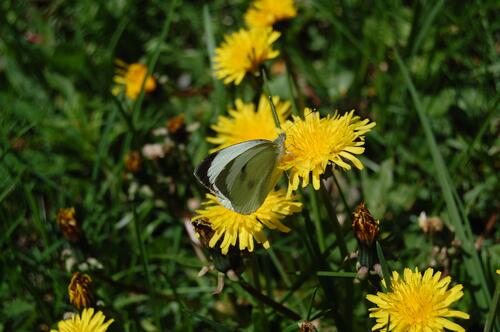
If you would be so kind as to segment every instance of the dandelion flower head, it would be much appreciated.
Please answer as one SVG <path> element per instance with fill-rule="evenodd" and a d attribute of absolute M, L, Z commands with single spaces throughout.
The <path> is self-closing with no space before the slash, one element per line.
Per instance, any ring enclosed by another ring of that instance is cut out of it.
<path fill-rule="evenodd" d="M 223 79 L 225 84 L 233 83 L 238 86 L 247 73 L 253 73 L 257 71 L 260 65 L 267 60 L 275 58 L 279 55 L 279 50 L 272 50 L 272 44 L 280 37 L 280 33 L 272 30 L 271 28 L 252 28 L 248 29 L 242 29 L 226 36 L 222 44 L 215 50 L 214 63 L 215 74 L 218 79 Z"/>
<path fill-rule="evenodd" d="M 379 292 L 375 295 L 366 295 L 369 301 L 378 306 L 370 309 L 370 317 L 375 318 L 376 323 L 371 330 L 386 329 L 390 319 L 389 330 L 397 332 L 442 331 L 446 329 L 459 332 L 466 331 L 461 326 L 447 319 L 452 317 L 468 319 L 470 315 L 461 311 L 449 309 L 450 305 L 458 300 L 463 296 L 462 285 L 457 285 L 448 290 L 451 280 L 449 276 L 441 279 L 441 272 L 434 273 L 432 268 L 428 268 L 422 276 L 416 267 L 415 271 L 405 268 L 402 279 L 397 272 L 393 272 L 391 283 L 392 289 L 388 292 Z"/>
<path fill-rule="evenodd" d="M 255 0 L 245 14 L 244 18 L 247 25 L 251 27 L 268 27 L 279 21 L 295 17 L 297 13 L 293 0 L 283 0 L 279 1 L 273 0 Z"/>
<path fill-rule="evenodd" d="M 78 272 L 74 272 L 72 276 L 70 283 L 68 286 L 68 293 L 70 301 L 73 304 L 79 309 L 89 307 L 93 302 L 93 298 L 91 289 L 92 280 L 90 276 L 86 274 Z"/>
<path fill-rule="evenodd" d="M 139 63 L 127 64 L 120 60 L 116 60 L 116 74 L 114 77 L 114 81 L 117 85 L 112 90 L 113 94 L 118 95 L 123 87 L 125 90 L 125 94 L 129 99 L 134 100 L 139 96 L 143 81 L 147 75 L 146 81 L 144 84 L 144 89 L 146 93 L 154 91 L 156 87 L 156 80 L 150 75 L 148 75 L 148 70 L 146 66 Z"/>
<path fill-rule="evenodd" d="M 105 322 L 105 317 L 103 313 L 99 311 L 94 314 L 94 308 L 87 308 L 82 311 L 81 315 L 77 314 L 71 318 L 66 320 L 63 320 L 58 323 L 58 330 L 51 330 L 51 332 L 105 332 L 109 326 L 109 325 L 115 320 L 111 319 Z"/>
<path fill-rule="evenodd" d="M 252 252 L 254 249 L 254 240 L 262 244 L 264 248 L 268 249 L 270 244 L 264 232 L 264 226 L 270 229 L 276 229 L 282 232 L 289 232 L 290 228 L 286 227 L 281 221 L 287 216 L 300 211 L 302 209 L 302 205 L 295 196 L 287 197 L 284 190 L 270 192 L 262 205 L 254 213 L 247 215 L 243 215 L 226 208 L 219 202 L 215 196 L 211 194 L 207 194 L 207 199 L 203 204 L 203 209 L 195 211 L 197 214 L 192 221 L 201 220 L 209 221 L 211 227 L 214 232 L 209 242 L 209 246 L 214 248 L 219 242 L 222 254 L 227 254 L 230 246 L 238 246 L 241 251 L 246 250 Z"/>
<path fill-rule="evenodd" d="M 306 115 L 304 119 L 294 116 L 293 121 L 287 121 L 284 126 L 287 137 L 286 142 L 286 154 L 283 158 L 280 166 L 284 170 L 290 170 L 289 181 L 289 193 L 297 188 L 302 180 L 302 187 L 306 187 L 309 183 L 311 174 L 313 187 L 318 190 L 320 186 L 320 177 L 325 171 L 327 166 L 331 163 L 339 166 L 346 171 L 352 168 L 349 162 L 359 169 L 363 168 L 361 161 L 355 156 L 364 153 L 364 135 L 374 127 L 375 123 L 367 119 L 362 120 L 352 111 L 343 115 L 336 114 L 321 119 L 318 112 L 313 112 L 307 108 L 303 111 Z"/>
<path fill-rule="evenodd" d="M 234 144 L 249 140 L 258 139 L 263 139 L 272 140 L 276 139 L 280 131 L 276 127 L 269 101 L 263 94 L 260 98 L 256 111 L 254 103 L 245 103 L 239 99 L 236 100 L 234 109 L 229 109 L 229 116 L 219 116 L 218 121 L 212 128 L 218 135 L 215 137 L 206 138 L 208 142 L 218 145 L 212 152 Z M 276 109 L 280 122 L 283 123 L 290 116 L 291 104 L 287 101 L 280 101 L 279 97 L 275 96 L 272 99 Z"/>

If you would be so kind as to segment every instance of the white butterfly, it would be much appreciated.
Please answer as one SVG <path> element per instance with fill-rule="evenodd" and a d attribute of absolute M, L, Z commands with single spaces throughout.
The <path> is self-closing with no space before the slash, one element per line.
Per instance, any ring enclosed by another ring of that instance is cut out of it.
<path fill-rule="evenodd" d="M 280 160 L 284 153 L 285 133 L 281 133 L 275 141 L 260 139 L 247 141 L 232 145 L 209 155 L 195 170 L 194 174 L 199 181 L 212 192 L 214 193 L 223 206 L 238 213 L 247 215 L 252 213 L 260 207 L 269 193 L 275 186 L 282 172 L 278 168 Z"/>

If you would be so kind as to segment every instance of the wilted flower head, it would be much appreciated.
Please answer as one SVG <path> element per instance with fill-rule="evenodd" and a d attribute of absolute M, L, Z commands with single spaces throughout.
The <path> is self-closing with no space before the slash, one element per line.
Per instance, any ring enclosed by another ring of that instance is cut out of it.
<path fill-rule="evenodd" d="M 297 13 L 293 0 L 254 0 L 245 14 L 244 18 L 247 25 L 253 27 L 270 27 L 275 23 L 282 20 L 295 17 Z"/>
<path fill-rule="evenodd" d="M 207 199 L 203 204 L 203 209 L 196 211 L 197 215 L 193 219 L 194 222 L 201 220 L 209 222 L 213 233 L 208 244 L 212 249 L 222 239 L 220 246 L 223 255 L 228 253 L 230 247 L 234 246 L 238 243 L 239 250 L 247 250 L 251 252 L 254 250 L 254 239 L 263 245 L 266 249 L 271 247 L 263 230 L 264 226 L 270 229 L 277 229 L 282 232 L 287 232 L 291 230 L 280 222 L 287 216 L 300 211 L 303 204 L 296 200 L 298 197 L 291 197 L 287 198 L 284 190 L 278 190 L 270 193 L 257 211 L 247 215 L 243 215 L 226 208 L 219 202 L 215 196 L 211 194 L 207 194 Z"/>
<path fill-rule="evenodd" d="M 217 133 L 217 137 L 211 137 L 207 138 L 208 142 L 218 145 L 212 152 L 234 144 L 249 140 L 260 139 L 275 140 L 278 136 L 280 131 L 276 127 L 269 102 L 266 96 L 261 95 L 257 108 L 253 103 L 245 103 L 240 99 L 235 100 L 235 109 L 229 109 L 229 116 L 219 116 L 217 123 L 211 127 Z M 291 106 L 290 102 L 286 101 L 280 101 L 280 97 L 274 96 L 272 99 L 276 109 L 280 122 L 284 122 L 290 114 Z"/>
<path fill-rule="evenodd" d="M 68 240 L 72 242 L 77 242 L 80 240 L 82 233 L 80 226 L 76 218 L 76 214 L 74 206 L 69 208 L 63 208 L 59 209 L 56 220 L 58 225 L 63 233 L 64 237 Z"/>
<path fill-rule="evenodd" d="M 129 172 L 134 173 L 135 173 L 139 171 L 141 167 L 142 161 L 141 157 L 138 151 L 131 151 L 126 154 L 124 159 L 125 167 Z"/>
<path fill-rule="evenodd" d="M 68 293 L 70 301 L 77 309 L 86 308 L 93 304 L 93 296 L 91 288 L 92 279 L 89 275 L 78 272 L 74 272 L 72 276 L 70 283 L 68 286 Z"/>
<path fill-rule="evenodd" d="M 210 222 L 208 219 L 200 217 L 201 218 L 193 219 L 192 222 L 193 226 L 196 235 L 204 247 L 209 247 L 209 243 L 214 233 L 214 231 Z"/>
<path fill-rule="evenodd" d="M 293 121 L 287 121 L 284 126 L 287 137 L 285 144 L 287 153 L 282 160 L 281 166 L 282 170 L 290 170 L 289 181 L 289 193 L 297 188 L 302 180 L 302 187 L 306 187 L 309 183 L 311 175 L 314 189 L 318 190 L 320 186 L 320 177 L 325 171 L 329 164 L 337 165 L 346 170 L 351 169 L 350 161 L 357 169 L 362 169 L 363 165 L 355 155 L 364 153 L 364 135 L 374 127 L 375 123 L 367 119 L 361 120 L 359 116 L 354 116 L 354 110 L 341 116 L 337 112 L 332 116 L 321 118 L 318 112 L 313 112 L 307 108 L 303 111 L 306 115 L 304 119 L 294 116 Z"/>
<path fill-rule="evenodd" d="M 366 295 L 369 301 L 377 305 L 376 309 L 371 307 L 369 316 L 376 319 L 376 324 L 371 330 L 386 329 L 389 323 L 389 330 L 397 332 L 418 331 L 444 331 L 445 328 L 454 331 L 460 332 L 465 331 L 461 326 L 447 319 L 452 317 L 468 319 L 469 315 L 465 312 L 449 309 L 450 304 L 459 300 L 463 296 L 462 285 L 457 285 L 448 290 L 451 280 L 449 276 L 441 279 L 441 272 L 434 273 L 433 268 L 428 268 L 423 275 L 415 267 L 415 271 L 405 268 L 402 280 L 397 272 L 393 272 L 391 280 L 392 289 L 387 292 L 379 292 L 375 295 Z M 382 285 L 386 285 L 384 280 Z"/>
<path fill-rule="evenodd" d="M 134 100 L 139 96 L 144 79 L 146 79 L 144 86 L 144 91 L 148 93 L 154 91 L 156 87 L 156 80 L 150 75 L 148 75 L 148 70 L 145 65 L 138 63 L 128 64 L 120 60 L 116 60 L 116 74 L 114 77 L 114 82 L 118 85 L 113 88 L 113 94 L 118 95 L 122 86 L 125 90 L 125 94 L 129 99 Z"/>
<path fill-rule="evenodd" d="M 105 322 L 106 317 L 104 315 L 101 311 L 97 311 L 94 316 L 94 308 L 88 308 L 83 310 L 81 314 L 75 314 L 72 318 L 65 320 L 60 321 L 58 324 L 58 330 L 51 330 L 51 332 L 105 332 L 109 326 L 115 320 L 111 319 Z"/>
<path fill-rule="evenodd" d="M 225 84 L 233 82 L 237 85 L 241 82 L 247 73 L 251 74 L 257 72 L 260 65 L 267 60 L 275 58 L 279 55 L 279 51 L 272 49 L 272 44 L 279 38 L 280 33 L 272 30 L 271 28 L 252 28 L 248 30 L 243 29 L 226 36 L 223 43 L 215 50 L 214 63 L 215 74 L 217 78 L 223 79 Z"/>
<path fill-rule="evenodd" d="M 356 209 L 353 214 L 353 221 L 352 226 L 356 237 L 358 241 L 369 246 L 373 244 L 377 237 L 379 233 L 379 221 L 373 218 L 369 211 L 366 207 L 364 202 L 361 202 Z"/>

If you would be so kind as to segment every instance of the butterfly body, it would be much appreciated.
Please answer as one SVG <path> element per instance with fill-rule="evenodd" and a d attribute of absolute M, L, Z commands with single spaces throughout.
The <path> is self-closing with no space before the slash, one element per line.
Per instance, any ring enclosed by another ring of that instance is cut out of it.
<path fill-rule="evenodd" d="M 194 174 L 201 183 L 217 196 L 222 205 L 241 214 L 251 214 L 261 206 L 268 194 L 274 187 L 281 173 L 278 167 L 280 160 L 284 153 L 285 134 L 281 133 L 276 140 L 272 141 L 263 139 L 251 140 L 232 145 L 211 154 L 196 168 Z"/>

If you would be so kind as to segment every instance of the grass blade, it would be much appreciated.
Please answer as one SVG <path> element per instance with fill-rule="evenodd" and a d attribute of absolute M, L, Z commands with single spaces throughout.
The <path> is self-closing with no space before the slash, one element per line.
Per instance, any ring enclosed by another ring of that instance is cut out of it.
<path fill-rule="evenodd" d="M 440 187 L 445 200 L 449 217 L 449 221 L 452 227 L 461 241 L 464 250 L 470 255 L 464 259 L 467 266 L 467 270 L 474 282 L 481 287 L 475 294 L 479 305 L 483 308 L 488 308 L 491 303 L 491 298 L 481 262 L 478 254 L 474 246 L 474 240 L 467 235 L 472 233 L 470 230 L 470 223 L 466 220 L 462 220 L 457 203 L 454 198 L 452 186 L 449 180 L 450 176 L 438 147 L 428 119 L 423 107 L 419 96 L 411 79 L 407 68 L 396 49 L 395 51 L 396 61 L 403 76 L 403 78 L 412 98 L 413 103 L 416 110 L 425 134 L 427 143 L 432 157 L 436 172 L 436 179 Z"/>
<path fill-rule="evenodd" d="M 483 331 L 485 332 L 489 332 L 493 331 L 493 326 L 498 318 L 498 308 L 500 297 L 500 278 L 497 278 L 497 281 L 492 303 L 489 310 L 486 321 L 485 326 Z"/>

